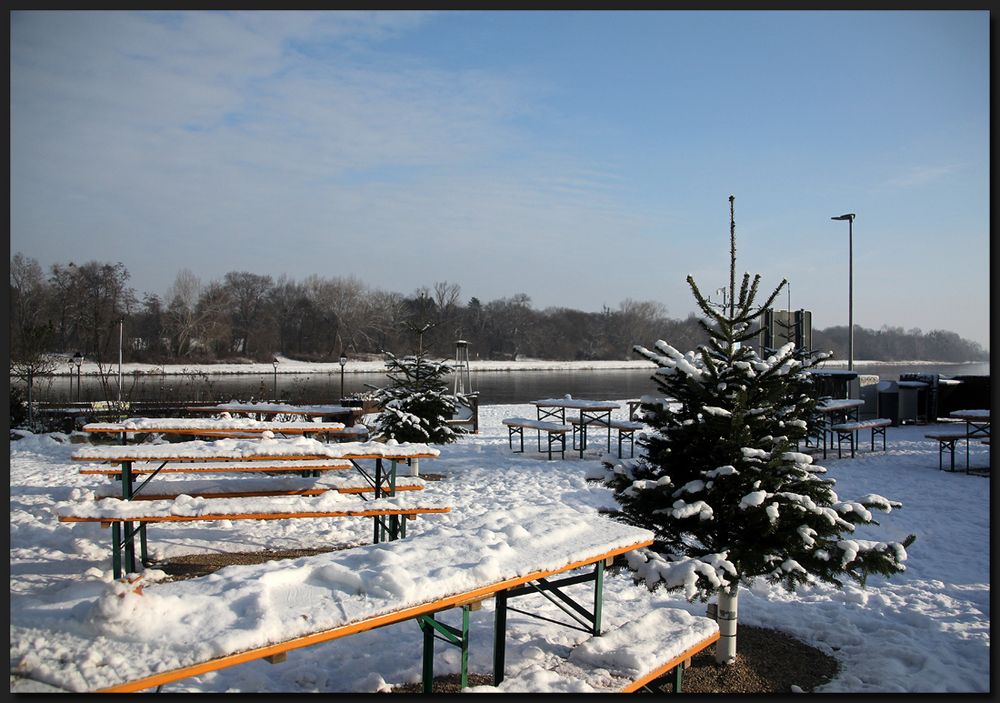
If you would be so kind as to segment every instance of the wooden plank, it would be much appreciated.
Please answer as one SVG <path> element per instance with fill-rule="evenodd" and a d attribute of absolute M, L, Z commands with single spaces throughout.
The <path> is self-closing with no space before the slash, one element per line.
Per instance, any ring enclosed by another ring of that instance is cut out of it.
<path fill-rule="evenodd" d="M 681 654 L 660 665 L 645 675 L 634 680 L 622 688 L 620 692 L 627 693 L 634 692 L 654 680 L 662 676 L 720 639 L 721 633 L 717 630 L 712 636 L 687 649 Z"/>
<path fill-rule="evenodd" d="M 429 602 L 405 608 L 328 630 L 299 637 L 286 641 L 223 656 L 207 661 L 144 677 L 106 688 L 98 689 L 98 692 L 136 692 L 159 686 L 182 679 L 272 656 L 399 622 L 454 607 L 466 602 L 488 598 L 499 592 L 533 581 L 589 565 L 652 544 L 652 540 L 644 540 L 631 545 L 610 550 L 604 553 L 569 563 L 559 568 L 534 571 L 525 575 L 507 579 Z"/>
<path fill-rule="evenodd" d="M 286 512 L 231 514 L 171 515 L 131 515 L 118 517 L 100 516 L 91 517 L 59 516 L 59 522 L 99 522 L 103 528 L 117 522 L 181 522 L 239 520 L 249 519 L 258 520 L 337 517 L 378 517 L 400 515 L 443 513 L 450 512 L 450 507 L 406 507 L 404 508 L 348 509 L 336 511 L 316 512 Z"/>
<path fill-rule="evenodd" d="M 204 466 L 185 464 L 178 466 L 167 466 L 160 469 L 160 473 L 216 473 L 285 472 L 321 471 L 336 470 L 344 470 L 354 468 L 350 462 L 340 462 L 334 461 L 320 463 L 313 465 L 304 465 L 295 463 L 258 465 L 247 466 L 242 463 L 231 463 L 221 462 L 216 465 L 205 464 Z M 116 476 L 121 474 L 121 468 L 96 469 L 80 468 L 79 474 Z M 143 475 L 155 472 L 157 467 L 133 467 L 131 474 L 136 475 Z"/>

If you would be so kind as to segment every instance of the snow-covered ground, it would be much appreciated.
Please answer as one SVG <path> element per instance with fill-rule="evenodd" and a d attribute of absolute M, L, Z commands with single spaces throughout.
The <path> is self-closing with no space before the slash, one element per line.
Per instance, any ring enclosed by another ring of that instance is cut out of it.
<path fill-rule="evenodd" d="M 864 590 L 852 584 L 840 591 L 821 584 L 791 594 L 761 582 L 740 594 L 740 623 L 780 629 L 836 658 L 841 670 L 822 692 L 989 692 L 989 477 L 938 471 L 937 443 L 923 438 L 934 426 L 888 428 L 888 452 L 870 451 L 863 437 L 857 458 L 818 460 L 837 481 L 836 490 L 843 499 L 875 493 L 903 502 L 903 508 L 879 517 L 881 526 L 865 528 L 858 537 L 893 541 L 915 532 L 905 572 L 891 579 L 873 577 Z M 108 532 L 93 524 L 58 523 L 54 506 L 105 479 L 79 474 L 80 463 L 69 459 L 75 447 L 65 435 L 41 435 L 14 441 L 10 447 L 10 534 L 11 624 L 30 627 L 52 617 L 78 618 L 97 612 L 97 601 L 112 588 Z M 471 521 L 520 514 L 528 508 L 565 505 L 588 513 L 614 505 L 610 491 L 587 477 L 600 474 L 600 451 L 549 462 L 526 437 L 527 454 L 511 454 L 502 418 L 535 414 L 532 405 L 495 405 L 480 407 L 480 433 L 442 447 L 438 459 L 420 461 L 421 475 L 440 474 L 443 480 L 428 481 L 426 495 L 449 502 L 453 511 L 413 521 L 407 537 L 461 529 Z M 166 685 L 165 692 L 374 692 L 393 684 L 420 681 L 421 631 L 414 622 L 405 622 L 296 651 L 280 665 L 258 661 Z M 365 519 L 305 519 L 157 525 L 150 528 L 150 548 L 155 559 L 195 552 L 306 548 L 369 543 L 371 524 Z M 585 633 L 510 612 L 508 623 L 507 674 L 511 675 L 586 638 Z M 618 627 L 655 606 L 671 605 L 702 615 L 706 606 L 660 590 L 651 592 L 620 573 L 606 578 L 604 627 Z M 472 615 L 470 671 L 489 674 L 492 660 L 493 606 L 489 601 Z M 459 649 L 442 645 L 436 647 L 435 674 L 459 671 Z M 972 444 L 972 465 L 985 467 L 990 461 L 987 447 Z M 44 685 L 11 677 L 11 691 L 47 690 Z M 17 672 L 25 646 L 16 647 L 12 637 L 11 672 Z M 284 573 L 285 579 L 307 579 L 311 571 L 305 567 Z M 561 616 L 540 598 L 535 612 Z M 156 582 L 157 571 L 149 571 L 144 581 Z M 90 657 L 97 664 L 101 653 L 92 650 Z"/>

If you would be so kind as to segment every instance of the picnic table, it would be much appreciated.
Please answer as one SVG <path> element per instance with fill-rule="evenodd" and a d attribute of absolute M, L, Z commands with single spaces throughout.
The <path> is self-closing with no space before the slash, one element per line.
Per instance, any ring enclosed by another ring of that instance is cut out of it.
<path fill-rule="evenodd" d="M 493 683 L 503 681 L 508 610 L 579 629 L 592 636 L 603 634 L 604 568 L 617 556 L 653 543 L 652 532 L 572 509 L 531 507 L 498 514 L 473 515 L 459 524 L 440 525 L 404 541 L 369 545 L 287 561 L 218 570 L 212 577 L 170 582 L 138 582 L 143 595 L 128 602 L 142 628 L 105 628 L 103 622 L 90 616 L 96 606 L 81 601 L 68 611 L 22 619 L 19 613 L 11 612 L 11 669 L 24 676 L 72 691 L 130 692 L 156 688 L 181 679 L 261 659 L 278 662 L 290 651 L 412 619 L 422 628 L 424 691 L 430 691 L 435 633 L 446 634 L 445 641 L 461 649 L 462 686 L 467 684 L 468 651 L 472 642 L 469 613 L 485 600 L 495 598 L 493 634 Z M 688 625 L 663 637 L 687 637 L 683 653 L 672 652 L 668 662 L 646 654 L 662 666 L 680 667 L 685 658 L 719 638 L 716 623 L 700 616 L 696 639 Z M 540 593 L 586 626 L 582 628 L 511 607 L 507 602 Z M 461 608 L 461 625 L 452 626 L 440 620 L 440 612 Z M 576 584 L 592 584 L 583 599 L 569 589 Z M 247 607 L 246 603 L 262 603 L 267 607 Z M 106 596 L 94 593 L 93 602 Z"/>
<path fill-rule="evenodd" d="M 307 417 L 357 419 L 364 415 L 363 409 L 359 407 L 350 407 L 338 405 L 325 405 L 321 404 L 301 405 L 282 403 L 270 403 L 233 402 L 202 406 L 193 406 L 186 408 L 187 412 L 221 414 L 223 413 L 245 415 L 259 419 L 272 418 L 278 415 L 289 415 Z"/>
<path fill-rule="evenodd" d="M 299 437 L 291 439 L 264 439 L 256 440 L 236 439 L 196 440 L 156 445 L 110 445 L 81 447 L 70 456 L 74 461 L 115 463 L 120 465 L 121 494 L 123 501 L 130 501 L 168 465 L 192 462 L 231 462 L 236 469 L 246 462 L 270 461 L 348 460 L 374 489 L 374 499 L 395 496 L 397 462 L 419 458 L 436 458 L 441 452 L 425 444 L 364 442 L 326 444 L 311 438 Z M 121 573 L 121 553 L 124 549 L 125 569 L 135 571 L 135 535 L 140 537 L 141 560 L 145 563 L 147 558 L 145 522 L 154 520 L 148 515 L 149 519 L 141 521 L 136 529 L 129 520 L 112 522 L 112 557 L 116 579 Z M 385 522 L 384 516 L 374 515 L 374 543 L 383 538 L 395 539 L 405 529 L 405 517 L 394 514 Z M 135 462 L 153 462 L 160 464 L 137 486 L 132 468 Z M 369 472 L 360 464 L 359 460 L 374 460 L 374 471 Z M 383 464 L 384 460 L 391 462 L 387 471 Z M 201 517 L 206 520 L 219 518 Z"/>
<path fill-rule="evenodd" d="M 990 409 L 961 409 L 949 413 L 949 417 L 965 421 L 966 425 L 966 469 L 969 470 L 969 441 L 971 438 L 978 437 L 990 438 Z"/>
<path fill-rule="evenodd" d="M 823 450 L 823 458 L 827 458 L 827 444 L 832 448 L 836 435 L 832 429 L 833 425 L 854 421 L 858 421 L 860 408 L 865 405 L 865 401 L 861 399 L 851 399 L 847 398 L 839 399 L 828 398 L 818 402 L 815 408 L 820 417 L 820 423 L 818 427 Z"/>
<path fill-rule="evenodd" d="M 340 422 L 319 422 L 311 421 L 289 422 L 262 421 L 250 418 L 130 418 L 119 422 L 105 423 L 88 423 L 81 428 L 84 432 L 121 434 L 123 444 L 129 434 L 155 433 L 210 437 L 248 437 L 269 433 L 282 436 L 295 435 L 309 436 L 314 435 L 333 436 L 338 439 L 357 439 L 366 437 L 369 431 L 362 425 L 349 426 Z"/>
<path fill-rule="evenodd" d="M 537 420 L 541 421 L 558 419 L 559 424 L 566 425 L 566 410 L 574 410 L 578 412 L 578 418 L 569 421 L 579 427 L 579 445 L 574 441 L 574 448 L 578 450 L 581 458 L 587 446 L 587 428 L 589 424 L 597 424 L 607 428 L 608 436 L 607 444 L 609 452 L 611 448 L 611 412 L 619 408 L 620 404 L 612 401 L 600 401 L 581 399 L 574 399 L 569 394 L 561 398 L 550 398 L 531 401 L 536 407 Z M 574 432 L 574 440 L 576 439 L 576 432 Z"/>

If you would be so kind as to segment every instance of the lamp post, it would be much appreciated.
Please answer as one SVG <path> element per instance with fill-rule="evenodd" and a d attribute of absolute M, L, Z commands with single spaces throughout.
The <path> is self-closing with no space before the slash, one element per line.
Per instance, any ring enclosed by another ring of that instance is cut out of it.
<path fill-rule="evenodd" d="M 853 326 L 853 221 L 856 216 L 853 212 L 842 215 L 833 217 L 830 219 L 840 221 L 847 220 L 849 223 L 849 328 L 848 351 L 848 370 L 853 370 L 854 353 L 853 348 L 854 333 Z"/>
<path fill-rule="evenodd" d="M 274 371 L 273 380 L 273 396 L 276 402 L 277 400 L 277 370 L 279 362 L 277 358 L 275 357 L 272 362 L 273 367 Z"/>
<path fill-rule="evenodd" d="M 71 359 L 75 363 L 77 371 L 77 400 L 79 401 L 81 398 L 80 370 L 84 357 L 78 350 Z"/>
<path fill-rule="evenodd" d="M 339 358 L 339 362 L 341 371 L 340 378 L 340 396 L 342 402 L 344 398 L 344 372 L 345 366 L 347 362 L 347 358 L 343 350 L 342 350 Z"/>

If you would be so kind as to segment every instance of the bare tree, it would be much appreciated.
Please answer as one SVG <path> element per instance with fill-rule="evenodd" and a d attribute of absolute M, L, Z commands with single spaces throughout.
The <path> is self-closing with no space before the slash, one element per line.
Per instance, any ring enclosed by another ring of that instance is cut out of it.
<path fill-rule="evenodd" d="M 172 354 L 176 356 L 189 356 L 192 352 L 192 342 L 197 332 L 200 317 L 196 312 L 202 288 L 201 280 L 188 269 L 183 269 L 177 273 L 174 284 L 167 291 L 167 307 L 164 318 L 165 330 L 170 339 Z"/>
<path fill-rule="evenodd" d="M 331 314 L 337 323 L 336 335 L 332 342 L 334 347 L 330 352 L 337 354 L 346 349 L 357 349 L 363 347 L 366 303 L 366 289 L 359 279 L 352 277 L 344 278 L 324 279 L 317 276 L 311 276 L 306 279 L 305 285 L 309 296 L 319 310 L 326 314 Z"/>
<path fill-rule="evenodd" d="M 44 302 L 45 284 L 41 268 L 36 261 L 17 254 L 11 261 L 10 279 L 11 307 L 10 330 L 10 375 L 26 383 L 29 415 L 29 426 L 34 427 L 34 407 L 33 389 L 36 378 L 52 373 L 56 367 L 55 358 L 47 353 L 54 337 L 52 323 L 40 314 Z"/>
<path fill-rule="evenodd" d="M 225 274 L 224 285 L 229 293 L 233 305 L 232 311 L 234 342 L 239 351 L 245 355 L 257 350 L 256 337 L 269 320 L 266 316 L 267 308 L 266 304 L 273 284 L 272 277 L 243 271 L 232 271 Z"/>
<path fill-rule="evenodd" d="M 195 310 L 197 321 L 194 337 L 198 342 L 199 347 L 207 348 L 216 358 L 224 358 L 230 356 L 234 350 L 232 325 L 230 313 L 232 302 L 228 288 L 217 282 L 212 282 L 205 289 L 200 296 Z"/>

